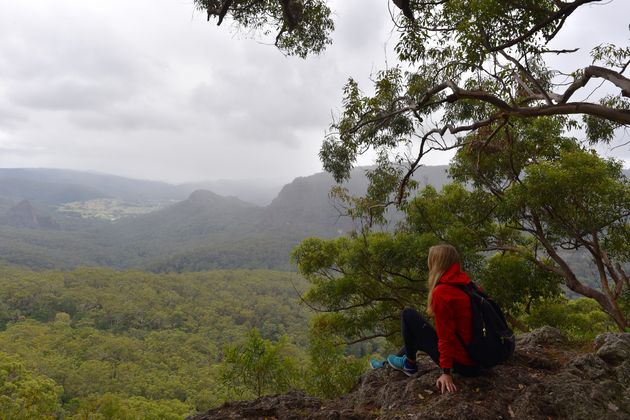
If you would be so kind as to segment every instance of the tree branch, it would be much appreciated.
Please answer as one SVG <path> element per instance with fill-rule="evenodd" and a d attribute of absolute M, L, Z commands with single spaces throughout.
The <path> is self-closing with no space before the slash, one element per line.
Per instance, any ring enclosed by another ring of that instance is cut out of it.
<path fill-rule="evenodd" d="M 511 40 L 490 48 L 487 52 L 496 52 L 513 46 L 527 39 L 556 20 L 567 17 L 575 11 L 579 7 L 588 3 L 599 2 L 603 0 L 577 0 L 572 3 L 555 2 L 559 6 L 559 10 L 540 22 L 531 29 L 520 36 Z M 550 41 L 557 32 L 556 32 L 546 41 Z"/>

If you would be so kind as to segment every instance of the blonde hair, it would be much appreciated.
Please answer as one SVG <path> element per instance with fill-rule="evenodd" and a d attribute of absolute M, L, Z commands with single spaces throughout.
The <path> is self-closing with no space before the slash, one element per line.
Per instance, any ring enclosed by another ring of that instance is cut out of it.
<path fill-rule="evenodd" d="M 460 258 L 456 249 L 452 246 L 448 244 L 439 244 L 441 245 L 432 246 L 429 250 L 427 263 L 429 271 L 428 280 L 427 313 L 432 316 L 433 315 L 432 300 L 432 294 L 435 287 L 442 276 L 454 263 L 460 263 Z"/>

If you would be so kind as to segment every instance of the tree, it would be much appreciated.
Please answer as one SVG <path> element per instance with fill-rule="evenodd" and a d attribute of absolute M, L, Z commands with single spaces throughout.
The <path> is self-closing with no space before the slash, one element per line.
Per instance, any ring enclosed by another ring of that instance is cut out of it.
<path fill-rule="evenodd" d="M 366 359 L 358 359 L 353 356 L 345 356 L 343 352 L 344 348 L 340 346 L 336 339 L 327 326 L 325 319 L 318 319 L 311 327 L 310 333 L 308 375 L 306 379 L 306 386 L 309 393 L 326 398 L 333 398 L 346 393 L 356 384 L 359 377 L 365 371 Z"/>
<path fill-rule="evenodd" d="M 562 277 L 572 291 L 595 299 L 622 329 L 628 324 L 616 301 L 629 281 L 621 263 L 628 261 L 627 186 L 620 176 L 620 166 L 556 140 L 573 128 L 585 129 L 587 142 L 611 142 L 617 129 L 630 125 L 630 79 L 624 75 L 630 66 L 630 47 L 603 43 L 591 51 L 592 63 L 584 63 L 567 74 L 552 67 L 547 57 L 553 54 L 567 56 L 578 51 L 567 46 L 554 46 L 554 41 L 574 12 L 591 4 L 603 4 L 603 0 L 530 0 L 514 1 L 492 0 L 395 0 L 401 13 L 391 15 L 400 36 L 395 49 L 401 65 L 379 72 L 374 79 L 374 94 L 367 96 L 351 78 L 344 89 L 342 113 L 333 122 L 319 154 L 325 168 L 339 181 L 347 179 L 358 156 L 371 148 L 379 153 L 376 168 L 369 173 L 371 185 L 365 198 L 353 201 L 356 216 L 366 216 L 368 230 L 373 221 L 378 222 L 392 203 L 404 207 L 414 185 L 412 176 L 428 152 L 457 149 L 488 156 L 512 143 L 526 142 L 522 150 L 556 152 L 556 157 L 528 167 L 526 179 L 516 172 L 506 178 L 505 167 L 474 167 L 468 178 L 486 185 L 474 193 L 475 202 L 461 190 L 458 198 L 487 213 L 486 221 L 473 224 L 481 230 L 462 225 L 472 238 L 485 241 L 488 249 L 525 253 L 532 261 Z M 223 13 L 242 27 L 290 33 L 295 44 L 276 43 L 282 50 L 302 56 L 321 52 L 324 42 L 313 48 L 309 37 L 295 28 L 321 28 L 310 35 L 328 38 L 333 27 L 323 25 L 332 12 L 323 7 L 320 14 L 302 14 L 292 25 L 290 15 L 278 13 L 280 1 L 221 1 Z M 589 252 L 598 273 L 601 290 L 588 286 L 578 278 L 560 251 L 564 248 Z M 615 92 L 602 96 L 587 94 L 585 100 L 576 99 L 595 78 Z M 306 7 L 323 1 L 291 1 Z M 504 170 L 500 177 L 486 170 Z M 504 213 L 493 213 L 498 204 Z M 505 180 L 509 188 L 498 188 Z M 528 155 L 516 153 L 527 162 Z M 468 221 L 476 222 L 468 211 Z M 572 170 L 584 171 L 572 176 Z"/>
<path fill-rule="evenodd" d="M 20 419 L 30 419 L 34 418 L 49 419 L 57 418 L 61 412 L 61 400 L 62 388 L 49 378 L 35 374 L 27 370 L 21 362 L 12 357 L 5 354 L 0 354 L 0 412 L 3 418 Z"/>
<path fill-rule="evenodd" d="M 242 345 L 227 346 L 225 353 L 223 364 L 222 380 L 225 386 L 241 398 L 249 394 L 259 397 L 268 393 L 278 393 L 287 391 L 296 383 L 298 376 L 297 366 L 287 353 L 287 340 L 285 336 L 276 344 L 262 338 L 256 329 L 252 329 L 248 335 L 247 339 Z"/>
<path fill-rule="evenodd" d="M 290 55 L 305 57 L 309 54 L 322 52 L 331 41 L 330 34 L 334 28 L 334 24 L 331 18 L 331 11 L 324 0 L 194 0 L 197 8 L 207 12 L 208 20 L 212 17 L 217 17 L 217 25 L 221 25 L 226 16 L 241 28 L 259 35 L 267 36 L 275 34 L 275 45 L 280 49 Z"/>
<path fill-rule="evenodd" d="M 518 254 L 496 254 L 488 259 L 481 273 L 479 281 L 486 293 L 493 297 L 501 306 L 509 322 L 522 330 L 527 330 L 529 326 L 519 320 L 522 316 L 531 314 L 533 308 L 537 307 L 542 301 L 557 299 L 563 294 L 560 287 L 561 278 L 555 273 L 542 269 L 531 261 Z"/>
<path fill-rule="evenodd" d="M 630 47 L 602 44 L 591 50 L 592 62 L 566 74 L 551 67 L 546 56 L 574 54 L 578 49 L 552 47 L 553 41 L 576 10 L 604 0 L 525 0 L 516 2 L 499 0 L 396 0 L 395 4 L 402 13 L 392 14 L 393 22 L 400 36 L 395 50 L 402 65 L 379 73 L 374 83 L 375 95 L 365 96 L 351 78 L 344 90 L 343 112 L 332 124 L 332 130 L 324 142 L 320 154 L 325 168 L 339 180 L 346 179 L 358 155 L 372 147 L 385 155 L 400 145 L 416 145 L 415 157 L 395 155 L 399 180 L 396 201 L 401 202 L 409 180 L 428 152 L 462 146 L 456 135 L 479 133 L 489 143 L 502 131 L 509 132 L 512 121 L 547 116 L 583 115 L 582 123 L 591 141 L 610 141 L 616 128 L 630 124 L 630 80 L 624 74 L 630 65 Z M 332 12 L 323 0 L 195 0 L 196 6 L 219 18 L 218 25 L 227 17 L 239 27 L 262 36 L 277 32 L 276 45 L 284 52 L 304 57 L 312 53 L 321 53 L 328 43 L 333 29 Z M 591 79 L 598 79 L 619 91 L 592 101 L 575 99 Z M 576 120 L 565 120 L 567 126 L 576 124 Z"/>
<path fill-rule="evenodd" d="M 392 339 L 399 329 L 399 313 L 403 308 L 421 300 L 423 284 L 420 280 L 426 271 L 422 269 L 426 264 L 427 238 L 415 237 L 411 235 L 382 233 L 369 233 L 353 238 L 342 237 L 332 240 L 313 238 L 306 239 L 291 253 L 300 273 L 311 283 L 311 288 L 302 298 L 310 308 L 321 314 L 320 324 L 326 324 L 329 330 L 346 338 L 348 344 L 379 337 Z"/>
<path fill-rule="evenodd" d="M 487 148 L 471 139 L 468 146 L 459 151 L 452 163 L 451 174 L 456 180 L 438 191 L 431 187 L 425 188 L 405 206 L 405 218 L 395 233 L 361 232 L 353 237 L 332 240 L 308 239 L 295 249 L 293 255 L 299 270 L 313 285 L 303 298 L 315 310 L 326 313 L 328 322 L 351 341 L 375 337 L 396 338 L 399 311 L 406 306 L 417 306 L 423 299 L 426 254 L 431 245 L 441 242 L 455 244 L 464 257 L 465 267 L 507 306 L 514 320 L 540 299 L 553 297 L 559 293 L 558 285 L 561 281 L 573 292 L 594 299 L 622 330 L 627 326 L 627 316 L 620 304 L 625 290 L 630 289 L 624 264 L 629 263 L 630 225 L 630 182 L 622 175 L 620 162 L 603 159 L 582 147 L 573 139 L 562 136 L 561 123 L 552 119 L 521 122 L 518 139 L 502 137 L 501 147 Z M 583 258 L 589 258 L 598 274 L 594 282 L 582 268 Z M 503 253 L 484 262 L 484 256 L 489 253 Z"/>
<path fill-rule="evenodd" d="M 621 164 L 613 159 L 603 159 L 582 147 L 573 139 L 562 136 L 562 122 L 550 118 L 520 123 L 521 127 L 510 136 L 500 135 L 494 148 L 487 148 L 473 139 L 458 152 L 452 163 L 451 174 L 458 182 L 438 193 L 434 190 L 425 190 L 409 204 L 409 218 L 422 229 L 433 231 L 445 240 L 457 243 L 463 235 L 479 251 L 499 251 L 522 256 L 542 270 L 560 277 L 568 288 L 576 293 L 594 299 L 622 330 L 628 326 L 627 317 L 618 304 L 624 289 L 630 289 L 630 283 L 624 267 L 630 260 L 630 182 L 623 176 Z M 576 270 L 576 259 L 584 255 L 591 259 L 597 274 L 596 284 L 590 283 L 584 274 Z M 436 208 L 446 209 L 454 220 L 444 223 L 445 218 Z"/>
<path fill-rule="evenodd" d="M 300 273 L 311 283 L 311 287 L 301 299 L 318 314 L 318 325 L 330 333 L 345 338 L 346 345 L 383 337 L 397 347 L 402 343 L 400 335 L 400 311 L 406 307 L 421 307 L 426 300 L 427 258 L 429 248 L 442 240 L 433 230 L 409 225 L 396 232 L 364 232 L 358 235 L 328 240 L 317 238 L 308 238 L 295 248 L 292 255 Z M 465 241 L 458 241 L 458 246 L 463 258 L 465 267 L 472 273 L 479 272 L 482 258 L 468 248 Z M 452 216 L 438 208 L 439 214 Z"/>

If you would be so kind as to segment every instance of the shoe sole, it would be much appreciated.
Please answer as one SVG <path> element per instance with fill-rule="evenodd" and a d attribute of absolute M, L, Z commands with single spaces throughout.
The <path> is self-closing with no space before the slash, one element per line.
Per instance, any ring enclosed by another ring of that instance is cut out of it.
<path fill-rule="evenodd" d="M 415 372 L 410 372 L 406 370 L 403 368 L 399 368 L 392 365 L 389 365 L 394 369 L 402 372 L 405 374 L 410 377 L 418 373 L 417 369 Z"/>

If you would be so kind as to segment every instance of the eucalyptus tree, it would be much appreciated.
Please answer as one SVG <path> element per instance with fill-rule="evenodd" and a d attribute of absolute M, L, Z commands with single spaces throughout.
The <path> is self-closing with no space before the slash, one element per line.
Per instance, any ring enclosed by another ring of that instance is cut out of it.
<path fill-rule="evenodd" d="M 630 64 L 630 46 L 603 43 L 591 51 L 592 61 L 580 64 L 567 73 L 553 67 L 548 58 L 553 55 L 568 56 L 578 51 L 575 45 L 556 45 L 554 41 L 575 12 L 590 5 L 605 4 L 624 13 L 622 1 L 586 0 L 563 1 L 559 0 L 393 0 L 392 24 L 400 35 L 395 50 L 401 65 L 377 74 L 374 81 L 375 94 L 367 96 L 351 78 L 344 89 L 343 112 L 331 123 L 331 131 L 324 141 L 320 153 L 325 168 L 339 180 L 347 178 L 358 155 L 371 148 L 390 156 L 380 162 L 396 161 L 395 171 L 400 177 L 395 201 L 401 202 L 412 175 L 428 152 L 461 146 L 458 136 L 469 133 L 483 133 L 489 143 L 500 131 L 509 131 L 515 119 L 575 115 L 583 118 L 566 120 L 567 126 L 578 124 L 585 128 L 591 141 L 611 141 L 615 129 L 630 124 L 630 79 L 624 75 Z M 206 11 L 209 19 L 216 17 L 219 25 L 227 20 L 254 36 L 275 38 L 275 45 L 286 54 L 303 57 L 320 53 L 332 42 L 331 34 L 334 29 L 333 11 L 327 0 L 195 0 L 196 7 Z M 609 85 L 612 93 L 591 101 L 584 93 L 589 81 L 595 79 Z M 395 153 L 399 145 L 414 146 L 413 155 Z"/>
<path fill-rule="evenodd" d="M 594 298 L 622 329 L 628 324 L 616 301 L 629 284 L 622 264 L 628 261 L 628 186 L 621 176 L 620 164 L 601 159 L 559 138 L 574 129 L 583 130 L 587 143 L 612 142 L 618 129 L 630 126 L 630 46 L 603 43 L 590 50 L 590 57 L 567 71 L 554 66 L 553 56 L 567 58 L 579 52 L 575 45 L 558 45 L 558 36 L 575 13 L 594 4 L 614 8 L 623 13 L 626 2 L 598 0 L 392 0 L 392 24 L 399 35 L 395 50 L 400 64 L 375 74 L 369 95 L 351 77 L 343 90 L 343 110 L 332 122 L 319 154 L 325 168 L 339 181 L 347 179 L 359 156 L 369 150 L 377 151 L 376 167 L 368 175 L 372 183 L 365 198 L 355 199 L 337 189 L 337 195 L 352 204 L 351 215 L 365 218 L 368 227 L 381 220 L 388 206 L 395 205 L 413 212 L 409 191 L 416 185 L 412 177 L 428 153 L 456 149 L 478 156 L 460 176 L 461 180 L 479 183 L 473 199 L 465 199 L 474 207 L 485 211 L 485 220 L 472 230 L 472 215 L 468 211 L 469 224 L 461 227 L 471 235 L 463 241 L 485 243 L 486 248 L 517 253 L 531 258 L 542 268 L 561 276 L 570 290 Z M 321 53 L 330 42 L 334 27 L 332 3 L 322 0 L 196 0 L 196 5 L 218 19 L 218 25 L 227 19 L 256 36 L 275 37 L 275 44 L 284 54 L 302 56 Z M 584 250 L 592 257 L 600 285 L 599 289 L 584 285 L 562 255 L 561 249 Z M 514 175 L 500 172 L 491 151 L 500 151 L 510 142 L 523 142 L 524 152 L 509 154 L 528 162 Z M 552 147 L 558 150 L 557 158 L 537 161 L 527 154 Z M 591 80 L 606 88 L 607 94 L 593 93 Z"/>
<path fill-rule="evenodd" d="M 574 139 L 562 135 L 562 122 L 555 118 L 545 118 L 530 122 L 517 122 L 521 127 L 510 136 L 499 134 L 492 147 L 486 145 L 483 137 L 471 135 L 466 146 L 459 150 L 452 164 L 450 172 L 457 182 L 440 192 L 428 190 L 422 193 L 409 204 L 409 218 L 422 229 L 432 231 L 444 240 L 455 243 L 459 241 L 476 242 L 478 251 L 498 251 L 521 256 L 552 276 L 535 275 L 540 282 L 552 284 L 559 279 L 573 292 L 594 299 L 622 330 L 628 327 L 628 315 L 619 305 L 624 293 L 630 292 L 630 280 L 626 271 L 630 258 L 630 183 L 623 173 L 621 163 L 613 159 L 604 159 L 582 146 Z M 583 258 L 589 259 L 595 273 L 593 282 L 587 270 L 581 269 Z M 449 219 L 442 215 L 445 211 L 450 214 Z"/>

